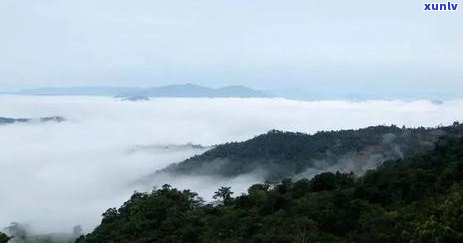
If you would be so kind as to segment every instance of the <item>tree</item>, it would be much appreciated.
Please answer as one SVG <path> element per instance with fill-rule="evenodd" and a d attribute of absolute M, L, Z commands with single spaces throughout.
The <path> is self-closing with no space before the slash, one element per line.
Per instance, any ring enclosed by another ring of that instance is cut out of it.
<path fill-rule="evenodd" d="M 20 224 L 16 222 L 12 222 L 6 229 L 9 235 L 13 236 L 11 237 L 13 238 L 21 240 L 27 240 L 28 236 L 25 226 Z"/>
<path fill-rule="evenodd" d="M 82 234 L 82 227 L 79 225 L 75 226 L 73 228 L 73 235 L 75 238 L 79 238 Z"/>
<path fill-rule="evenodd" d="M 330 172 L 326 172 L 317 175 L 313 178 L 311 182 L 312 190 L 316 192 L 321 191 L 328 190 L 332 190 L 336 188 L 336 175 Z"/>
<path fill-rule="evenodd" d="M 312 234 L 318 230 L 318 228 L 317 224 L 314 220 L 310 219 L 305 216 L 301 216 L 294 221 L 294 226 L 296 229 L 299 242 L 304 243 L 309 242 L 309 235 Z"/>
<path fill-rule="evenodd" d="M 218 199 L 222 201 L 223 203 L 224 204 L 228 204 L 233 199 L 232 196 L 233 192 L 231 191 L 231 187 L 223 187 L 223 186 L 219 188 L 218 191 L 216 191 L 213 197 L 213 199 Z"/>
<path fill-rule="evenodd" d="M 9 237 L 5 234 L 1 232 L 0 233 L 0 243 L 7 243 L 11 238 Z"/>

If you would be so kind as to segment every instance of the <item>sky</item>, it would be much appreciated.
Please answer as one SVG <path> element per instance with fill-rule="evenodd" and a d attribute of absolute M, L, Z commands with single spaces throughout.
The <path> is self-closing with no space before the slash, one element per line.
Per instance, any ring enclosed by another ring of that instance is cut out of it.
<path fill-rule="evenodd" d="M 153 86 L 183 83 L 193 83 L 215 87 L 226 85 L 243 85 L 268 91 L 296 94 L 332 93 L 367 94 L 393 94 L 401 96 L 423 94 L 463 96 L 463 33 L 460 29 L 463 22 L 463 9 L 453 12 L 424 12 L 424 0 L 356 1 L 272 0 L 235 1 L 211 0 L 135 0 L 131 1 L 113 0 L 0 0 L 0 91 L 47 86 Z"/>

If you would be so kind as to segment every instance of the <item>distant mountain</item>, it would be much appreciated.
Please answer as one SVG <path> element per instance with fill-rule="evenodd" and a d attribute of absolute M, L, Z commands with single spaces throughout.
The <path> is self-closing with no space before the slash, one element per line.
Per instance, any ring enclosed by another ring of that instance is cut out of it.
<path fill-rule="evenodd" d="M 204 146 L 200 144 L 187 143 L 185 144 L 175 144 L 155 145 L 137 145 L 130 151 L 133 152 L 151 150 L 160 150 L 158 149 L 165 150 L 183 150 L 198 149 L 202 149 L 204 150 L 212 148 L 212 146 Z"/>
<path fill-rule="evenodd" d="M 116 96 L 122 93 L 137 92 L 143 89 L 141 88 L 117 87 L 41 87 L 43 88 L 28 89 L 22 90 L 16 93 L 18 94 L 31 95 L 76 95 L 97 96 Z"/>
<path fill-rule="evenodd" d="M 145 89 L 137 91 L 130 91 L 120 94 L 120 96 L 128 97 L 131 96 L 161 97 L 236 97 L 240 98 L 259 97 L 267 97 L 268 95 L 263 92 L 259 91 L 243 86 L 227 86 L 220 88 L 216 89 L 192 84 L 185 84 L 183 85 L 172 85 L 150 88 Z"/>
<path fill-rule="evenodd" d="M 65 119 L 63 117 L 57 116 L 52 116 L 52 117 L 32 118 L 12 118 L 0 117 L 0 125 L 3 125 L 17 123 L 22 123 L 41 122 L 39 123 L 48 122 L 63 122 Z"/>
<path fill-rule="evenodd" d="M 151 100 L 148 97 L 144 96 L 130 96 L 126 97 L 123 97 L 122 96 L 121 101 L 146 101 Z"/>
<path fill-rule="evenodd" d="M 243 142 L 235 142 L 219 145 L 204 153 L 172 165 L 156 173 L 163 173 L 191 175 L 202 175 L 231 177 L 251 173 L 261 173 L 266 179 L 277 180 L 288 177 L 307 177 L 325 171 L 340 171 L 361 173 L 374 168 L 386 161 L 405 158 L 429 151 L 434 148 L 434 143 L 442 136 L 463 136 L 463 126 L 456 122 L 453 126 L 434 128 L 401 128 L 394 126 L 378 126 L 355 130 L 351 130 L 324 132 L 319 132 L 313 135 L 299 133 L 272 131 Z"/>
<path fill-rule="evenodd" d="M 178 85 L 171 85 L 147 88 L 121 87 L 81 87 L 59 88 L 45 88 L 29 89 L 20 91 L 19 94 L 36 95 L 78 95 L 101 96 L 133 97 L 235 97 L 239 98 L 262 97 L 269 97 L 266 93 L 243 86 L 227 86 L 219 88 L 211 88 L 193 84 L 182 84 Z"/>

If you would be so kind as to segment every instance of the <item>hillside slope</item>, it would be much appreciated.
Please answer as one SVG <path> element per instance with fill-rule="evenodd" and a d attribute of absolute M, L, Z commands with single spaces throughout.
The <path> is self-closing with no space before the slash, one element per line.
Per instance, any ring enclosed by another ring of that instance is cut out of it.
<path fill-rule="evenodd" d="M 114 208 L 108 210 L 104 213 L 102 222 L 92 233 L 81 237 L 77 242 L 275 242 L 437 242 L 463 242 L 463 139 L 445 135 L 431 153 L 402 160 L 391 161 L 359 178 L 355 178 L 353 174 L 333 173 L 322 173 L 309 180 L 305 179 L 294 182 L 290 180 L 284 180 L 277 184 L 257 184 L 250 187 L 247 194 L 234 198 L 230 188 L 220 188 L 216 194 L 217 203 L 204 204 L 196 194 L 187 190 L 180 191 L 167 185 L 150 193 L 136 193 L 118 209 Z"/>
<path fill-rule="evenodd" d="M 231 177 L 249 173 L 259 173 L 268 179 L 278 179 L 297 176 L 302 177 L 309 176 L 321 171 L 340 171 L 360 173 L 368 169 L 374 168 L 385 161 L 405 158 L 431 150 L 439 137 L 444 135 L 459 136 L 463 134 L 463 126 L 456 122 L 453 126 L 434 128 L 420 128 L 412 129 L 393 126 L 378 126 L 355 130 L 349 130 L 325 132 L 319 132 L 313 135 L 276 131 L 272 131 L 243 142 L 235 142 L 219 145 L 204 153 L 170 166 L 162 171 L 173 174 L 189 174 Z"/>

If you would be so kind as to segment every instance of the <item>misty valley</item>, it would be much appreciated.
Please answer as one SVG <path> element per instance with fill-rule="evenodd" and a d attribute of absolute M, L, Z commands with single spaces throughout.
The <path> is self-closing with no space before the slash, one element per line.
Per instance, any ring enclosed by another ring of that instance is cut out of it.
<path fill-rule="evenodd" d="M 463 239 L 463 42 L 461 3 L 449 0 L 440 2 L 402 1 L 335 1 L 298 0 L 288 1 L 145 0 L 137 1 L 83 0 L 0 0 L 0 243 L 371 243 L 461 243 Z"/>
<path fill-rule="evenodd" d="M 463 241 L 462 209 L 463 201 L 463 125 L 459 121 L 463 100 L 435 102 L 425 100 L 405 101 L 299 101 L 276 98 L 149 98 L 141 102 L 109 97 L 0 95 L 0 138 L 2 158 L 0 165 L 0 236 L 0 242 L 295 242 L 424 242 L 431 237 L 446 242 Z"/>

